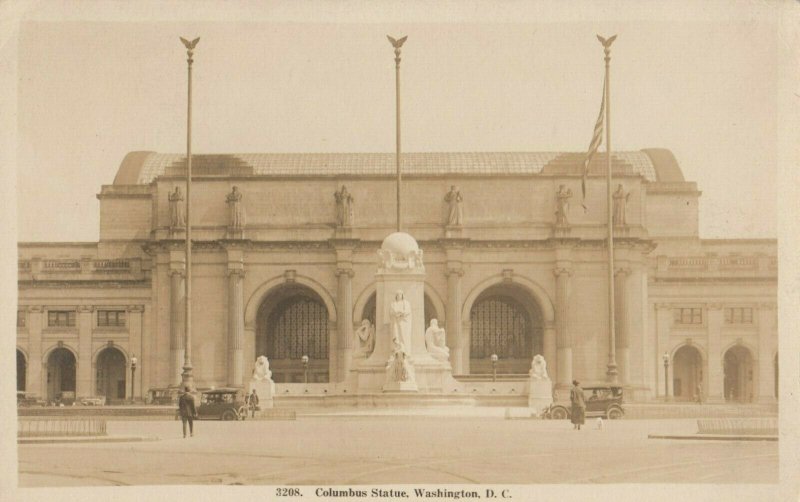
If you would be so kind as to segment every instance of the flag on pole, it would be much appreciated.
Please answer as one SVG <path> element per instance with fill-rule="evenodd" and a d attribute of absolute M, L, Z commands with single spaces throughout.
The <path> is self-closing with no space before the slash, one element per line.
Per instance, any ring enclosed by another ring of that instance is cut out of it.
<path fill-rule="evenodd" d="M 601 105 L 598 117 L 594 127 L 593 135 L 584 161 L 584 165 L 582 181 L 582 195 L 583 201 L 585 201 L 586 191 L 586 183 L 590 162 L 602 143 L 603 127 L 605 117 L 606 83 L 604 78 L 603 92 L 602 95 Z M 584 204 L 584 209 L 587 209 Z"/>

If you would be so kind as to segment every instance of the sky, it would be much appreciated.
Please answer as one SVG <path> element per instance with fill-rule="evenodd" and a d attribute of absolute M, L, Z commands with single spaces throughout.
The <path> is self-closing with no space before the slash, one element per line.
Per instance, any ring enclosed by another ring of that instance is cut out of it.
<path fill-rule="evenodd" d="M 319 14 L 304 22 L 280 13 L 183 20 L 173 12 L 165 21 L 154 21 L 153 13 L 97 16 L 89 12 L 53 12 L 71 5 L 45 2 L 25 13 L 17 35 L 17 233 L 20 241 L 97 241 L 99 224 L 98 192 L 103 184 L 111 184 L 125 153 L 135 150 L 184 153 L 186 129 L 186 53 L 178 37 L 202 37 L 195 53 L 193 92 L 193 152 L 198 153 L 316 152 L 394 152 L 394 55 L 385 35 L 408 36 L 401 65 L 403 151 L 586 151 L 599 107 L 603 74 L 603 52 L 594 35 L 619 35 L 612 48 L 611 75 L 612 145 L 615 151 L 663 147 L 673 151 L 687 180 L 696 181 L 701 192 L 700 231 L 703 238 L 769 238 L 777 236 L 777 171 L 779 31 L 768 16 L 667 16 L 665 20 L 627 16 L 556 16 L 466 15 L 459 23 L 442 16 L 397 16 L 401 21 L 360 22 L 356 15 L 330 22 Z"/>

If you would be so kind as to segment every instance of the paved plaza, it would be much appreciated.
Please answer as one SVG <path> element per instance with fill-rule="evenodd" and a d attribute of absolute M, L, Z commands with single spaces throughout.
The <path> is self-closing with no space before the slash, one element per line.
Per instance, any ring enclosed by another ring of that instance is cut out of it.
<path fill-rule="evenodd" d="M 20 487 L 128 485 L 137 484 L 351 485 L 420 483 L 441 484 L 622 483 L 776 483 L 778 479 L 778 442 L 666 440 L 648 439 L 648 433 L 693 434 L 696 430 L 696 420 L 634 420 L 606 421 L 601 431 L 590 420 L 582 431 L 573 431 L 570 422 L 523 419 L 505 419 L 501 416 L 451 416 L 377 415 L 353 416 L 305 416 L 293 421 L 197 422 L 195 438 L 182 439 L 180 421 L 108 421 L 108 433 L 114 436 L 141 436 L 158 439 L 139 442 L 19 445 Z"/>

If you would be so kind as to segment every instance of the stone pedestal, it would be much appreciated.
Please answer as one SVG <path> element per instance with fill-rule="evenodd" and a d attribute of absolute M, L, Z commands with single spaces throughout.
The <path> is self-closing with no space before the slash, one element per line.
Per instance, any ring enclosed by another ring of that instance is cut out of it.
<path fill-rule="evenodd" d="M 531 379 L 530 381 L 528 405 L 531 410 L 537 417 L 552 404 L 552 381 L 548 378 L 546 379 Z"/>
<path fill-rule="evenodd" d="M 247 390 L 249 396 L 252 392 L 255 389 L 259 399 L 259 408 L 264 409 L 273 408 L 273 398 L 275 394 L 275 383 L 271 380 L 250 380 Z"/>

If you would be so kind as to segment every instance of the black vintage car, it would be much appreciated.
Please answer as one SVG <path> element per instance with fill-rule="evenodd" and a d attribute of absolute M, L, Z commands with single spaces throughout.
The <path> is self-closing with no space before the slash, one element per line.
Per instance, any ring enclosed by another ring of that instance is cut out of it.
<path fill-rule="evenodd" d="M 590 385 L 583 388 L 586 407 L 585 414 L 586 418 L 595 417 L 602 417 L 608 419 L 619 419 L 624 416 L 623 397 L 623 390 L 621 386 L 607 385 Z M 564 393 L 567 400 L 559 399 L 551 405 L 546 415 L 548 418 L 557 419 L 565 419 L 570 417 L 571 411 L 571 404 L 569 401 L 569 392 Z"/>
<path fill-rule="evenodd" d="M 242 420 L 246 417 L 247 413 L 244 390 L 235 388 L 218 388 L 200 392 L 200 399 L 197 408 L 198 419 Z"/>

